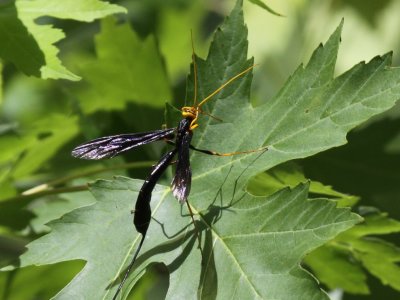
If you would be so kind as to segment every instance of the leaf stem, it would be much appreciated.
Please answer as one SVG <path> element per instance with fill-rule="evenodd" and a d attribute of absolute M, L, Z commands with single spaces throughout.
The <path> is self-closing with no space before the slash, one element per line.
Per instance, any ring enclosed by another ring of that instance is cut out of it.
<path fill-rule="evenodd" d="M 142 162 L 137 162 L 127 163 L 105 167 L 97 169 L 78 173 L 79 174 L 74 174 L 59 178 L 36 186 L 27 190 L 22 193 L 23 195 L 27 195 L 41 191 L 46 190 L 52 187 L 59 185 L 64 184 L 75 179 L 86 177 L 93 175 L 110 171 L 120 169 L 128 169 L 148 167 L 155 163 L 152 161 L 144 161 Z"/>
<path fill-rule="evenodd" d="M 51 195 L 66 193 L 72 192 L 76 192 L 88 190 L 88 185 L 83 185 L 73 186 L 67 187 L 63 187 L 59 188 L 42 190 L 30 193 L 31 194 L 23 194 L 13 197 L 2 200 L 4 201 L 12 201 L 29 200 L 44 196 Z"/>
<path fill-rule="evenodd" d="M 76 179 L 93 175 L 110 171 L 120 169 L 127 169 L 148 167 L 155 163 L 152 161 L 143 161 L 141 162 L 136 162 L 120 164 L 96 169 L 78 173 L 59 178 L 33 187 L 25 191 L 20 195 L 5 199 L 2 201 L 29 200 L 44 196 L 65 193 L 83 191 L 88 190 L 88 186 L 86 185 L 71 186 L 67 187 L 53 188 L 56 186 L 61 185 Z"/>

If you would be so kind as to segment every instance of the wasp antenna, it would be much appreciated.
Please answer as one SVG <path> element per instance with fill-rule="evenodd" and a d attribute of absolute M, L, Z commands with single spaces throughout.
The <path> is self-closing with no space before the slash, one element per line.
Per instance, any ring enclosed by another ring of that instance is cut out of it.
<path fill-rule="evenodd" d="M 197 102 L 197 68 L 195 52 L 194 46 L 193 35 L 193 30 L 191 30 L 191 37 L 192 55 L 193 70 L 194 76 L 194 95 L 193 106 L 195 106 Z"/>
<path fill-rule="evenodd" d="M 199 108 L 200 107 L 214 96 L 218 93 L 224 88 L 238 78 L 244 75 L 254 68 L 254 67 L 258 65 L 257 64 L 253 65 L 236 75 L 231 78 L 223 84 L 213 92 L 201 101 L 197 107 Z"/>

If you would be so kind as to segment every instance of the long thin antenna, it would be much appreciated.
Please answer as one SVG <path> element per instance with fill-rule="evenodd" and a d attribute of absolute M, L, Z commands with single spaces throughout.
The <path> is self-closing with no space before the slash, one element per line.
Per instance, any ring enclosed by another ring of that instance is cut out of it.
<path fill-rule="evenodd" d="M 192 58 L 194 77 L 194 95 L 193 106 L 195 106 L 197 102 L 197 67 L 195 54 L 193 36 L 193 32 L 191 29 L 191 38 L 192 54 Z"/>
<path fill-rule="evenodd" d="M 225 87 L 235 80 L 241 76 L 242 76 L 248 72 L 256 66 L 258 65 L 252 65 L 252 66 L 243 71 L 229 79 L 228 81 L 223 84 L 217 89 L 201 101 L 197 107 L 199 107 L 209 100 L 215 95 L 218 93 Z"/>
<path fill-rule="evenodd" d="M 139 244 L 132 259 L 132 260 L 129 265 L 123 279 L 118 288 L 112 300 L 116 300 L 118 295 L 120 292 L 122 288 L 125 283 L 126 279 L 127 279 L 131 269 L 133 266 L 140 251 L 144 241 L 146 235 L 144 234 L 141 239 Z"/>

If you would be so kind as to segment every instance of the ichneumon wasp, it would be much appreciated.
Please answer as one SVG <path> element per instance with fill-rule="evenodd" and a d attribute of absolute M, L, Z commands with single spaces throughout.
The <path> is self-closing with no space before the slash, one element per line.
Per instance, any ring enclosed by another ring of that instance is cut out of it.
<path fill-rule="evenodd" d="M 134 210 L 134 224 L 137 231 L 142 235 L 139 244 L 119 286 L 113 298 L 115 300 L 120 292 L 141 249 L 148 229 L 151 218 L 151 212 L 150 203 L 153 189 L 160 178 L 170 164 L 175 163 L 173 160 L 177 155 L 175 176 L 172 181 L 172 190 L 173 194 L 182 205 L 186 202 L 193 224 L 195 224 L 192 210 L 188 201 L 191 185 L 191 179 L 192 175 L 189 156 L 189 149 L 210 155 L 223 156 L 229 156 L 266 150 L 269 148 L 265 147 L 253 150 L 225 153 L 221 153 L 209 150 L 199 149 L 191 145 L 193 131 L 199 126 L 197 122 L 200 114 L 204 114 L 219 120 L 219 119 L 202 110 L 202 106 L 225 87 L 235 80 L 244 75 L 254 68 L 254 65 L 249 67 L 228 80 L 213 92 L 197 103 L 197 71 L 196 58 L 192 41 L 192 55 L 194 82 L 194 98 L 192 106 L 185 106 L 181 108 L 181 114 L 183 118 L 176 128 L 170 128 L 140 133 L 124 134 L 117 135 L 98 138 L 78 146 L 72 150 L 73 157 L 95 160 L 113 157 L 131 149 L 156 141 L 163 140 L 174 146 L 173 149 L 164 154 L 161 158 L 152 168 L 150 173 L 139 191 Z M 200 236 L 197 236 L 199 240 L 199 247 L 201 252 Z"/>

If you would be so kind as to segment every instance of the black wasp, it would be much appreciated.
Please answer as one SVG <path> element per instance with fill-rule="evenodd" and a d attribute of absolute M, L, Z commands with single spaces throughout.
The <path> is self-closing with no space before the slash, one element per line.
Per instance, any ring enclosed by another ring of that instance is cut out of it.
<path fill-rule="evenodd" d="M 266 147 L 254 150 L 228 153 L 220 153 L 208 150 L 198 149 L 191 145 L 193 130 L 198 127 L 198 119 L 200 114 L 211 115 L 203 111 L 200 107 L 218 93 L 226 86 L 238 78 L 250 71 L 254 66 L 248 68 L 231 78 L 209 95 L 197 104 L 197 71 L 194 51 L 193 50 L 194 98 L 194 102 L 193 106 L 185 106 L 181 108 L 182 119 L 176 128 L 164 129 L 141 133 L 123 134 L 99 138 L 80 145 L 71 151 L 73 156 L 79 158 L 96 160 L 106 158 L 110 158 L 126 151 L 155 141 L 164 140 L 168 143 L 173 145 L 174 148 L 162 156 L 158 163 L 153 166 L 150 174 L 144 182 L 139 192 L 134 211 L 134 224 L 136 229 L 142 236 L 139 245 L 129 266 L 113 298 L 115 300 L 126 280 L 143 244 L 149 225 L 151 218 L 151 212 L 150 203 L 152 192 L 156 184 L 168 166 L 172 163 L 175 156 L 177 155 L 175 175 L 172 182 L 172 191 L 174 196 L 178 199 L 181 204 L 186 203 L 193 222 L 194 223 L 193 213 L 187 200 L 190 192 L 192 175 L 191 171 L 189 155 L 189 149 L 211 155 L 224 156 L 229 156 L 237 154 L 248 153 L 267 149 Z"/>

